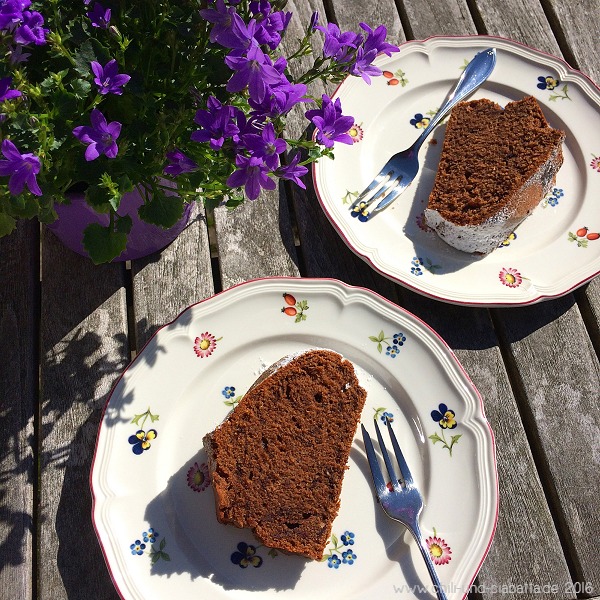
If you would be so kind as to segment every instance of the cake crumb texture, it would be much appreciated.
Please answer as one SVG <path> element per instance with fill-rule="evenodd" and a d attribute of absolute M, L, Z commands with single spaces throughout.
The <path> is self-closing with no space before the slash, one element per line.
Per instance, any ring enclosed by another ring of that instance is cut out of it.
<path fill-rule="evenodd" d="M 252 387 L 222 424 L 203 438 L 212 479 L 218 521 L 242 528 L 251 528 L 258 540 L 269 547 L 319 560 L 322 556 L 330 535 L 333 521 L 338 513 L 343 479 L 353 439 L 367 394 L 359 383 L 351 363 L 334 351 L 319 349 L 304 352 L 280 363 L 280 367 L 268 370 L 270 374 Z"/>

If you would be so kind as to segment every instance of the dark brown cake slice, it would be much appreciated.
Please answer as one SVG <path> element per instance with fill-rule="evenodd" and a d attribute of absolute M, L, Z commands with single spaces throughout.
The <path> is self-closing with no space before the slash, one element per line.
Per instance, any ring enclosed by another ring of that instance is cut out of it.
<path fill-rule="evenodd" d="M 484 99 L 459 103 L 452 111 L 447 127 L 441 156 L 434 184 L 425 213 L 425 220 L 448 244 L 462 251 L 486 254 L 496 248 L 535 208 L 555 183 L 556 174 L 563 162 L 562 145 L 565 136 L 564 132 L 550 128 L 536 99 L 530 96 L 518 101 L 509 103 L 504 109 L 492 101 Z"/>
<path fill-rule="evenodd" d="M 304 352 L 284 359 L 269 369 L 247 393 L 222 424 L 204 437 L 215 500 L 218 521 L 243 528 L 249 527 L 263 544 L 286 552 L 299 554 L 317 560 L 321 559 L 339 508 L 343 477 L 346 469 L 352 442 L 367 394 L 359 383 L 351 363 L 333 351 L 319 349 Z"/>

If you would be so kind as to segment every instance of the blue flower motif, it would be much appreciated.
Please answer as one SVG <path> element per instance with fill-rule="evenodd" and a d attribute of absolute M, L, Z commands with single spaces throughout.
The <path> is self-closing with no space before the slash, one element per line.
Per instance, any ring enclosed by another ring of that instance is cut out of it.
<path fill-rule="evenodd" d="M 391 358 L 395 358 L 399 353 L 399 347 L 395 345 L 391 345 L 393 346 L 388 346 L 386 349 L 386 355 L 390 356 Z"/>
<path fill-rule="evenodd" d="M 222 394 L 226 397 L 224 398 L 229 399 L 235 396 L 235 390 L 236 388 L 232 386 L 227 386 L 222 390 Z"/>
<path fill-rule="evenodd" d="M 380 418 L 385 425 L 387 425 L 387 423 L 392 423 L 394 420 L 393 414 L 388 411 L 385 411 L 380 417 Z"/>
<path fill-rule="evenodd" d="M 340 559 L 337 554 L 332 554 L 328 559 L 328 567 L 338 569 L 342 561 Z"/>
<path fill-rule="evenodd" d="M 142 543 L 141 540 L 137 539 L 134 543 L 130 545 L 131 554 L 134 555 L 141 555 L 143 554 L 146 547 L 146 544 Z"/>
<path fill-rule="evenodd" d="M 393 335 L 393 343 L 398 346 L 402 346 L 406 340 L 406 338 L 404 334 L 400 332 Z"/>
<path fill-rule="evenodd" d="M 426 128 L 429 124 L 430 118 L 426 117 L 421 113 L 416 113 L 414 117 L 410 120 L 410 124 L 418 129 L 422 129 Z"/>
<path fill-rule="evenodd" d="M 369 218 L 369 214 L 366 202 L 361 202 L 358 206 L 354 207 L 351 211 L 351 216 L 355 218 L 362 222 L 366 222 Z"/>
<path fill-rule="evenodd" d="M 341 535 L 340 539 L 344 545 L 345 546 L 350 546 L 354 544 L 354 539 L 355 535 L 354 533 L 349 531 L 345 531 L 345 533 Z"/>
<path fill-rule="evenodd" d="M 342 553 L 342 562 L 345 564 L 353 564 L 357 557 L 350 548 Z"/>
<path fill-rule="evenodd" d="M 418 267 L 411 267 L 411 274 L 416 275 L 414 276 L 419 276 L 423 274 L 423 271 Z"/>
<path fill-rule="evenodd" d="M 143 532 L 142 537 L 143 537 L 143 541 L 148 543 L 153 544 L 159 536 L 159 533 L 154 530 L 153 528 L 149 528 L 148 531 Z"/>
<path fill-rule="evenodd" d="M 129 443 L 132 444 L 132 450 L 134 454 L 139 455 L 151 447 L 151 443 L 157 436 L 157 431 L 153 429 L 148 430 L 148 432 L 140 429 L 133 435 L 128 438 Z"/>
<path fill-rule="evenodd" d="M 438 423 L 442 429 L 452 429 L 456 428 L 457 424 L 455 417 L 455 412 L 449 409 L 446 404 L 442 403 L 438 406 L 438 410 L 432 410 L 431 415 L 432 419 Z"/>
<path fill-rule="evenodd" d="M 542 90 L 553 90 L 560 84 L 560 80 L 556 79 L 549 75 L 547 76 L 541 76 L 537 78 L 538 84 L 537 82 L 537 87 Z"/>
<path fill-rule="evenodd" d="M 256 555 L 256 547 L 248 544 L 244 542 L 240 542 L 237 546 L 238 551 L 231 554 L 231 562 L 243 568 L 247 568 L 249 566 L 253 566 L 258 569 L 262 564 L 263 560 L 260 556 Z"/>

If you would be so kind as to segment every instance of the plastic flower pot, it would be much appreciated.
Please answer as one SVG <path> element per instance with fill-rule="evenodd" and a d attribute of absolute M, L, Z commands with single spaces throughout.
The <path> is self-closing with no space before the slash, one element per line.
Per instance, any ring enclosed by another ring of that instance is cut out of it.
<path fill-rule="evenodd" d="M 137 189 L 123 195 L 117 212 L 121 216 L 129 215 L 132 220 L 132 227 L 128 237 L 126 250 L 111 262 L 118 262 L 136 259 L 149 255 L 162 249 L 172 242 L 185 228 L 189 220 L 193 204 L 185 204 L 182 218 L 172 227 L 168 229 L 142 221 L 138 215 L 138 209 L 143 202 L 142 194 Z M 86 227 L 93 223 L 98 223 L 106 227 L 109 223 L 109 215 L 97 213 L 86 201 L 83 193 L 69 193 L 70 203 L 54 205 L 59 218 L 47 226 L 52 232 L 65 246 L 81 255 L 89 257 L 83 245 L 83 233 Z"/>

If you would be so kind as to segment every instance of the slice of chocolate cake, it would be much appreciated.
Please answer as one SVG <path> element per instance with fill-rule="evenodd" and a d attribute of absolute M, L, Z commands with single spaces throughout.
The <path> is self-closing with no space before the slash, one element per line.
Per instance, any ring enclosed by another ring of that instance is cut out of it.
<path fill-rule="evenodd" d="M 531 95 L 519 101 L 508 103 L 504 109 L 492 101 L 484 99 L 459 103 L 452 111 L 447 127 L 441 156 L 434 184 L 425 213 L 426 223 L 449 245 L 466 252 L 486 254 L 497 248 L 532 211 L 555 184 L 556 175 L 563 161 L 562 144 L 566 134 L 549 126 L 537 101 Z"/>
<path fill-rule="evenodd" d="M 333 521 L 338 513 L 343 479 L 353 439 L 367 394 L 359 384 L 352 364 L 337 353 L 329 350 L 315 349 L 285 358 L 268 369 L 246 394 L 221 425 L 204 437 L 216 506 L 217 517 L 220 522 L 251 529 L 262 544 L 290 553 L 295 553 L 317 560 L 321 559 L 330 535 Z"/>

